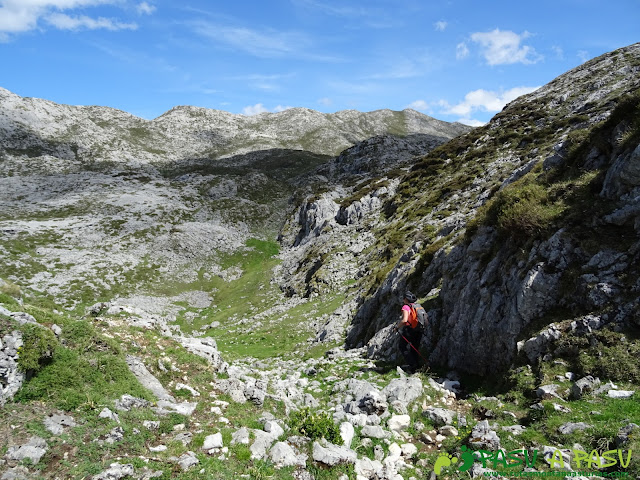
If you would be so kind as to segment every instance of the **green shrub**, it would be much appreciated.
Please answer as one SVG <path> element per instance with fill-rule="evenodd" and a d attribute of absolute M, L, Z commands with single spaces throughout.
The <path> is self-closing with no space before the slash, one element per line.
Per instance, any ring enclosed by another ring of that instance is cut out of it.
<path fill-rule="evenodd" d="M 485 216 L 481 223 L 497 227 L 498 231 L 504 235 L 514 238 L 529 238 L 543 233 L 549 229 L 554 221 L 560 216 L 564 208 L 562 203 L 556 203 L 550 200 L 547 190 L 543 186 L 533 183 L 527 184 L 515 183 L 501 190 L 480 214 Z"/>
<path fill-rule="evenodd" d="M 313 412 L 307 407 L 290 415 L 292 429 L 313 440 L 318 439 L 323 437 L 331 443 L 338 444 L 342 442 L 338 427 L 334 424 L 333 420 L 329 414 L 320 412 Z"/>
<path fill-rule="evenodd" d="M 22 333 L 23 345 L 18 351 L 19 355 L 18 361 L 18 365 L 21 370 L 36 372 L 40 369 L 42 365 L 53 357 L 53 353 L 58 343 L 53 333 L 48 329 L 37 325 L 27 324 L 21 328 Z"/>

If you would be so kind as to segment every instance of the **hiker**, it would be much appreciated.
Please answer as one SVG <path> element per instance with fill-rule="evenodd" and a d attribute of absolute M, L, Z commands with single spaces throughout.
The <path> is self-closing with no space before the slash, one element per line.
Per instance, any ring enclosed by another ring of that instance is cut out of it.
<path fill-rule="evenodd" d="M 403 298 L 402 318 L 396 327 L 400 333 L 399 343 L 399 347 L 409 367 L 414 370 L 419 366 L 419 353 L 416 351 L 419 347 L 424 327 L 423 322 L 420 321 L 416 312 L 416 308 L 421 309 L 424 313 L 424 309 L 417 303 L 417 297 L 409 291 L 406 291 Z"/>

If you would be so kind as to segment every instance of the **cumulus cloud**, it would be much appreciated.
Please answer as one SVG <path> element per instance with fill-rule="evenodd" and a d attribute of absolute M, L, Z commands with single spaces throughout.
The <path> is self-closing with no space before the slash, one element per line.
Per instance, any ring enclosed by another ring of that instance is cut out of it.
<path fill-rule="evenodd" d="M 137 11 L 139 14 L 143 14 L 150 15 L 156 11 L 156 7 L 146 2 L 142 2 L 136 7 Z"/>
<path fill-rule="evenodd" d="M 269 110 L 265 108 L 263 104 L 262 103 L 258 103 L 256 104 L 251 106 L 247 106 L 243 108 L 242 113 L 247 116 L 251 116 L 256 115 L 262 113 L 268 112 Z"/>
<path fill-rule="evenodd" d="M 258 103 L 251 106 L 244 107 L 242 111 L 243 115 L 250 116 L 257 115 L 262 113 L 275 112 L 281 112 L 294 107 L 289 106 L 285 106 L 279 105 L 271 110 L 267 109 L 262 103 Z"/>
<path fill-rule="evenodd" d="M 420 111 L 426 111 L 430 110 L 430 106 L 429 105 L 426 101 L 422 100 L 417 100 L 415 101 L 410 103 L 406 108 L 412 109 Z"/>
<path fill-rule="evenodd" d="M 485 125 L 485 122 L 479 121 L 481 120 L 466 118 L 461 118 L 456 121 L 460 123 L 473 127 L 477 127 Z"/>
<path fill-rule="evenodd" d="M 55 13 L 46 17 L 46 22 L 62 30 L 77 30 L 85 28 L 91 30 L 100 29 L 104 29 L 113 31 L 126 29 L 133 30 L 137 28 L 136 23 L 124 23 L 101 17 L 95 19 L 84 15 L 78 16 L 71 16 L 60 13 Z"/>
<path fill-rule="evenodd" d="M 467 57 L 469 53 L 469 50 L 466 44 L 467 43 L 461 42 L 456 47 L 456 59 L 461 60 L 459 59 L 463 59 Z"/>
<path fill-rule="evenodd" d="M 95 6 L 103 4 L 109 4 L 120 3 L 116 0 L 0 0 L 0 39 L 8 40 L 8 34 L 14 34 L 29 31 L 37 28 L 39 20 L 44 19 L 52 26 L 63 29 L 71 29 L 86 28 L 93 29 L 102 28 L 112 30 L 130 29 L 135 28 L 134 24 L 124 23 L 114 20 L 102 18 L 95 19 L 84 15 L 74 17 L 61 12 L 75 9 Z"/>
<path fill-rule="evenodd" d="M 533 48 L 527 45 L 521 45 L 522 41 L 531 35 L 527 32 L 519 35 L 511 31 L 503 31 L 496 29 L 490 32 L 476 32 L 471 35 L 471 40 L 480 45 L 484 57 L 489 65 L 513 64 L 516 63 L 533 64 L 543 59 Z"/>
<path fill-rule="evenodd" d="M 446 100 L 440 100 L 438 104 L 441 108 L 441 113 L 454 115 L 458 115 L 464 119 L 469 119 L 471 114 L 476 111 L 493 112 L 499 112 L 508 103 L 520 96 L 534 91 L 540 87 L 532 87 L 522 86 L 499 92 L 481 89 L 472 91 L 466 94 L 464 100 L 454 105 L 450 105 Z"/>
<path fill-rule="evenodd" d="M 434 23 L 434 27 L 436 31 L 443 31 L 447 28 L 448 24 L 446 21 L 441 20 L 439 21 Z"/>

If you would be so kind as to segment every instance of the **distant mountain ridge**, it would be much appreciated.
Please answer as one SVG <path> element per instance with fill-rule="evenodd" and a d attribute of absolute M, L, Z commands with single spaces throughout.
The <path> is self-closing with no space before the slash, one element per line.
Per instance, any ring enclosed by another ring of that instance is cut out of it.
<path fill-rule="evenodd" d="M 62 105 L 46 100 L 21 97 L 0 87 L 0 155 L 5 158 L 26 155 L 30 158 L 48 156 L 73 163 L 94 162 L 113 162 L 135 166 L 144 164 L 196 158 L 215 159 L 262 150 L 281 148 L 334 156 L 349 147 L 372 136 L 390 134 L 400 136 L 415 134 L 430 134 L 446 140 L 471 130 L 465 125 L 437 120 L 412 110 L 401 111 L 381 110 L 365 113 L 350 110 L 327 114 L 303 108 L 293 108 L 281 112 L 247 116 L 198 107 L 178 106 L 153 120 L 145 120 L 122 111 L 107 107 Z"/>

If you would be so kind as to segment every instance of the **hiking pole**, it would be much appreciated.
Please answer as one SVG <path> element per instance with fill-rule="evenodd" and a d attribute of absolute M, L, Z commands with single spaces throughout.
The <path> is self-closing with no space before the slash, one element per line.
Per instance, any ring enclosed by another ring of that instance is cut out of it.
<path fill-rule="evenodd" d="M 394 328 L 400 335 L 416 352 L 425 362 L 425 364 L 429 362 L 422 356 L 422 355 L 419 351 L 400 331 L 397 327 L 398 326 L 394 325 Z"/>

